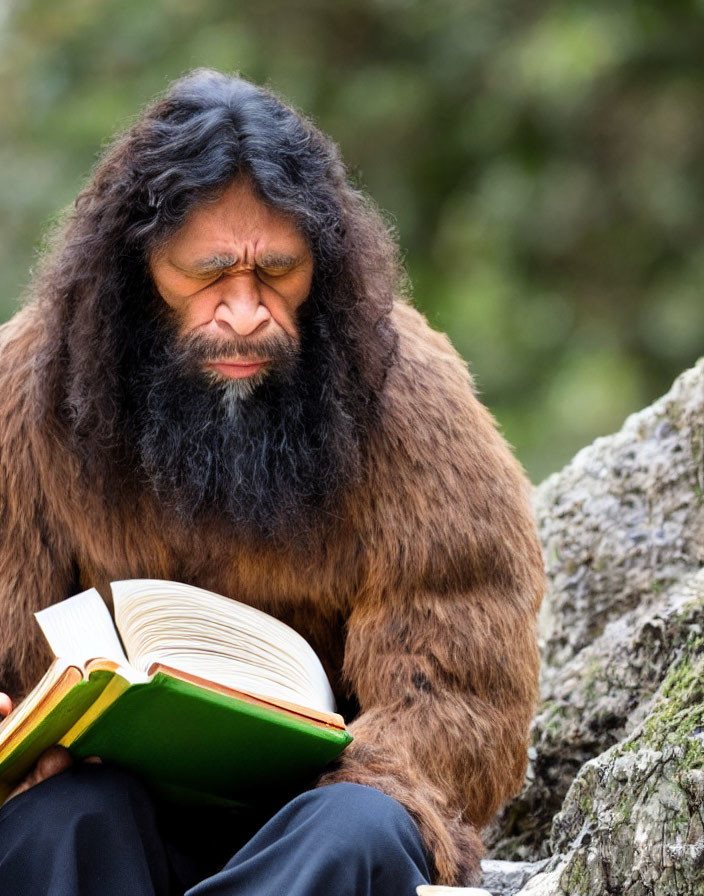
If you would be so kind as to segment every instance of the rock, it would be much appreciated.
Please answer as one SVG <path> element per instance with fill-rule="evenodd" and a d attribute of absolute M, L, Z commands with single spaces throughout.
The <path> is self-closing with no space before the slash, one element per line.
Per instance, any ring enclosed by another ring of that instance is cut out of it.
<path fill-rule="evenodd" d="M 553 854 L 561 856 L 560 885 L 569 896 L 587 896 L 615 892 L 627 896 L 700 896 L 704 891 L 704 828 L 702 822 L 704 780 L 704 638 L 693 637 L 684 656 L 671 670 L 650 713 L 634 734 L 586 764 L 577 775 L 554 822 L 550 841 Z"/>
<path fill-rule="evenodd" d="M 544 667 L 541 705 L 534 725 L 530 767 L 524 791 L 501 815 L 486 837 L 495 858 L 547 861 L 517 890 L 523 896 L 618 893 L 627 896 L 675 896 L 704 893 L 704 833 L 701 820 L 704 796 L 704 688 L 699 684 L 704 674 L 704 362 L 677 379 L 671 391 L 650 407 L 628 419 L 619 433 L 596 441 L 537 489 L 535 505 L 544 548 L 549 584 L 542 621 Z"/>
<path fill-rule="evenodd" d="M 521 896 L 565 896 L 565 892 L 560 885 L 562 868 L 558 867 L 557 869 L 540 873 L 533 878 L 520 890 Z"/>
<path fill-rule="evenodd" d="M 514 896 L 525 883 L 545 868 L 547 861 L 533 862 L 514 862 L 488 859 L 482 862 L 482 870 L 483 874 L 482 885 L 494 896 Z"/>
<path fill-rule="evenodd" d="M 682 656 L 690 639 L 704 628 L 704 575 L 703 571 L 689 576 L 662 595 L 657 606 L 645 612 L 631 611 L 620 620 L 609 624 L 602 635 L 561 668 L 561 675 L 554 674 L 549 685 L 544 686 L 545 696 L 534 725 L 528 784 L 521 795 L 501 817 L 504 828 L 499 838 L 494 830 L 494 853 L 532 859 L 549 856 L 549 833 L 554 815 L 558 812 L 570 784 L 583 764 L 632 732 L 651 710 L 658 688 L 675 662 Z"/>
<path fill-rule="evenodd" d="M 416 892 L 417 896 L 493 896 L 489 892 L 483 889 L 471 887 L 466 888 L 462 887 L 458 888 L 453 887 L 424 885 L 417 887 Z"/>
<path fill-rule="evenodd" d="M 548 478 L 536 491 L 536 507 L 550 585 L 543 616 L 545 665 L 548 671 L 557 670 L 602 633 L 608 624 L 643 604 L 658 605 L 661 592 L 704 563 L 704 360 L 677 379 L 670 392 L 648 408 L 628 418 L 621 431 L 582 450 L 563 471 Z"/>

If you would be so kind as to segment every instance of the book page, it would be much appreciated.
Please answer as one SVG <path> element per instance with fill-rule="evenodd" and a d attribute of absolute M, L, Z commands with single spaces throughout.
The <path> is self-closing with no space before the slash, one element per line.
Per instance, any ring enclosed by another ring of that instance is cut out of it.
<path fill-rule="evenodd" d="M 327 713 L 334 712 L 334 698 L 320 661 L 308 643 L 290 627 L 266 613 L 237 601 L 188 585 L 157 580 L 131 580 L 111 584 L 115 609 L 116 622 L 132 664 L 145 672 L 155 662 L 239 691 L 309 707 Z"/>
<path fill-rule="evenodd" d="M 37 612 L 35 616 L 55 656 L 65 658 L 82 665 L 90 659 L 99 657 L 112 660 L 120 665 L 127 665 L 128 661 L 120 641 L 109 611 L 100 594 L 93 588 Z"/>

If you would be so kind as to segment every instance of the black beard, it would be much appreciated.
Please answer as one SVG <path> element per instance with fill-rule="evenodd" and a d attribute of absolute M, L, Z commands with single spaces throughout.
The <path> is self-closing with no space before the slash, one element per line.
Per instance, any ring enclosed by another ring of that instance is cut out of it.
<path fill-rule="evenodd" d="M 202 340 L 178 340 L 172 323 L 161 318 L 135 340 L 138 355 L 128 380 L 133 417 L 132 440 L 144 476 L 162 503 L 187 523 L 204 518 L 219 519 L 245 536 L 290 537 L 300 539 L 330 513 L 345 487 L 360 474 L 362 454 L 361 428 L 350 406 L 355 405 L 354 384 L 349 385 L 347 397 L 334 384 L 341 356 L 323 321 L 301 321 L 301 345 L 289 337 L 251 345 L 251 340 L 213 344 Z M 203 371 L 203 362 L 237 355 L 273 359 L 266 374 L 248 382 L 216 379 Z"/>

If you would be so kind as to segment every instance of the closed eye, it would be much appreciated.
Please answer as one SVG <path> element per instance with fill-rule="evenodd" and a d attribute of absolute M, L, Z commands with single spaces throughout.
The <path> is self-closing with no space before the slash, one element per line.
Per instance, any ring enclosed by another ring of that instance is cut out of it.
<path fill-rule="evenodd" d="M 203 284 L 195 292 L 200 292 L 219 282 L 225 276 L 225 272 L 221 272 L 216 273 L 212 273 L 208 275 L 202 275 L 192 278 Z"/>
<path fill-rule="evenodd" d="M 258 265 L 256 269 L 257 275 L 261 278 L 276 278 L 281 277 L 293 270 L 295 266 L 262 266 Z"/>

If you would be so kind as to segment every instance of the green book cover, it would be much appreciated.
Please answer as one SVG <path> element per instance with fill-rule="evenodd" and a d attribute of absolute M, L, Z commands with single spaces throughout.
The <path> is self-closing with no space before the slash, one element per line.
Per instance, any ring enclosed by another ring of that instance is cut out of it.
<path fill-rule="evenodd" d="M 158 671 L 149 682 L 129 685 L 68 747 L 78 759 L 95 755 L 128 769 L 168 792 L 182 791 L 244 803 L 253 802 L 265 795 L 305 785 L 352 740 L 344 729 L 317 722 L 276 707 L 206 689 Z"/>
<path fill-rule="evenodd" d="M 0 802 L 48 747 L 62 742 L 78 761 L 92 755 L 134 772 L 163 793 L 181 801 L 245 805 L 304 786 L 347 746 L 352 738 L 346 730 L 251 697 L 209 689 L 160 670 L 147 682 L 131 683 L 110 669 L 96 668 L 70 688 L 46 713 L 41 705 L 8 747 L 0 747 Z"/>

